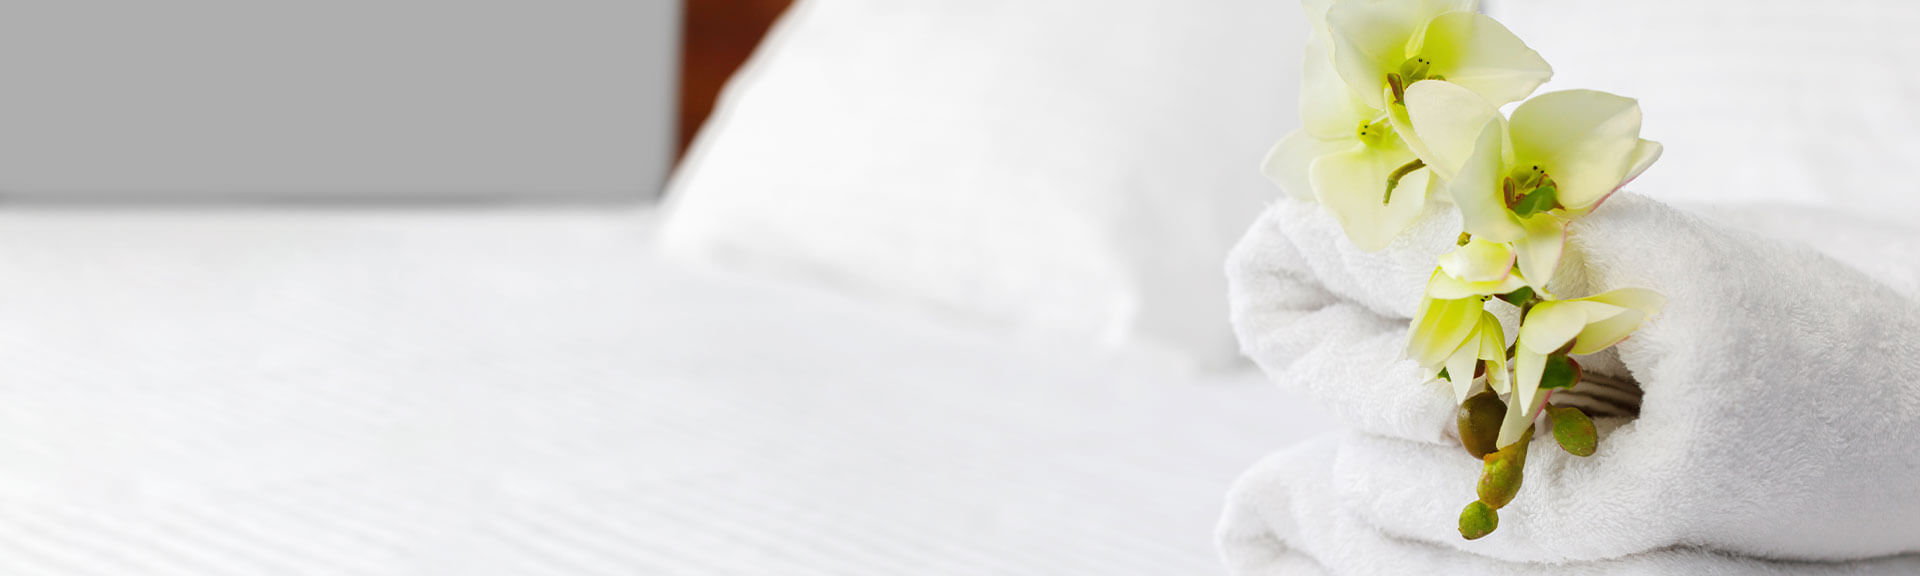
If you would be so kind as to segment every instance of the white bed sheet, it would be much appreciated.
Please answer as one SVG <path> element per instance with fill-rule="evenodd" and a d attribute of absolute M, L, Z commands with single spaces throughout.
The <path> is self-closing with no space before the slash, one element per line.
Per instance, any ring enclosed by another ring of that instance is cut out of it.
<path fill-rule="evenodd" d="M 1193 374 L 1169 358 L 1001 342 L 990 330 L 945 324 L 825 290 L 664 262 L 651 251 L 649 213 L 631 209 L 165 210 L 0 210 L 0 569 L 5 574 L 1216 574 L 1210 532 L 1224 488 L 1251 461 L 1332 421 L 1254 374 Z"/>

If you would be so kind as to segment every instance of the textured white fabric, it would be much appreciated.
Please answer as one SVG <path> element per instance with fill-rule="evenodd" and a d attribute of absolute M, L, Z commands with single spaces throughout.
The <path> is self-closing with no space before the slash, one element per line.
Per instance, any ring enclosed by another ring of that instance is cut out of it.
<path fill-rule="evenodd" d="M 1402 354 L 1408 318 L 1436 251 L 1449 247 L 1458 222 L 1437 210 L 1397 247 L 1381 254 L 1362 254 L 1343 244 L 1335 224 L 1316 206 L 1287 200 L 1272 207 L 1236 250 L 1230 269 L 1236 324 L 1246 350 L 1273 378 L 1305 390 L 1365 436 L 1325 443 L 1316 454 L 1291 459 L 1311 471 L 1257 471 L 1243 482 L 1229 516 L 1224 551 L 1247 574 L 1263 559 L 1302 549 L 1339 573 L 1368 573 L 1384 567 L 1288 534 L 1287 511 L 1256 508 L 1290 500 L 1294 482 L 1329 482 L 1338 488 L 1322 494 L 1340 514 L 1385 537 L 1507 562 L 1577 562 L 1619 559 L 1680 547 L 1777 560 L 1828 561 L 1920 552 L 1920 433 L 1920 305 L 1913 283 L 1920 237 L 1914 230 L 1797 208 L 1798 218 L 1753 208 L 1702 218 L 1628 193 L 1573 226 L 1571 258 L 1555 291 L 1570 297 L 1630 286 L 1655 289 L 1668 297 L 1665 310 L 1615 350 L 1582 359 L 1597 376 L 1635 380 L 1644 392 L 1637 419 L 1601 419 L 1601 450 L 1590 458 L 1575 458 L 1547 444 L 1534 448 L 1518 498 L 1502 511 L 1499 531 L 1479 541 L 1464 541 L 1454 532 L 1460 508 L 1471 500 L 1480 465 L 1453 439 L 1453 398 L 1438 382 L 1423 382 Z M 1247 534 L 1247 518 L 1265 518 L 1273 535 Z M 1812 240 L 1830 256 L 1780 236 Z"/>
<path fill-rule="evenodd" d="M 797 273 L 1041 338 L 1086 342 L 1152 342 L 1185 352 L 1204 364 L 1235 361 L 1219 269 L 1229 248 L 1263 203 L 1281 193 L 1257 171 L 1263 151 L 1297 124 L 1294 102 L 1307 26 L 1292 3 L 1261 0 L 1191 3 L 1154 0 L 801 0 L 731 86 L 669 189 L 668 245 L 676 251 Z"/>
<path fill-rule="evenodd" d="M 6 576 L 449 575 L 907 575 L 1207 574 L 1219 570 L 1208 536 L 1224 488 L 1246 463 L 1327 423 L 1306 404 L 1255 382 L 1195 376 L 1162 356 L 1011 345 L 990 331 L 942 325 L 822 290 L 678 265 L 655 254 L 650 215 L 621 210 L 20 211 L 0 211 L 0 564 Z"/>
<path fill-rule="evenodd" d="M 1565 563 L 1516 562 L 1497 560 L 1447 546 L 1386 533 L 1353 510 L 1366 506 L 1351 485 L 1368 483 L 1379 471 L 1377 461 L 1353 462 L 1353 455 L 1401 455 L 1426 458 L 1429 447 L 1396 440 L 1352 434 L 1335 434 L 1309 441 L 1266 459 L 1244 475 L 1229 496 L 1230 502 L 1220 528 L 1221 545 L 1234 576 L 1303 576 L 1349 574 L 1454 574 L 1484 576 L 1547 574 L 1566 576 L 1632 575 L 1722 575 L 1731 576 L 1908 575 L 1920 573 L 1920 556 L 1903 556 L 1842 563 L 1823 563 L 1768 560 L 1730 555 L 1694 546 L 1679 545 L 1602 560 Z M 1455 490 L 1465 489 L 1462 505 L 1471 498 L 1471 481 L 1459 481 Z"/>
<path fill-rule="evenodd" d="M 1645 114 L 1644 136 L 1666 145 L 1661 162 L 1633 185 L 1635 190 L 1669 201 L 1786 202 L 1835 207 L 1867 216 L 1920 213 L 1920 196 L 1911 182 L 1893 175 L 1920 163 L 1920 110 L 1911 105 L 1920 99 L 1913 55 L 1920 53 L 1920 3 L 1904 0 L 1852 0 L 1844 2 L 1808 2 L 1804 0 L 1675 1 L 1669 0 L 1490 0 L 1486 8 L 1553 64 L 1556 76 L 1547 89 L 1592 88 L 1637 98 Z"/>

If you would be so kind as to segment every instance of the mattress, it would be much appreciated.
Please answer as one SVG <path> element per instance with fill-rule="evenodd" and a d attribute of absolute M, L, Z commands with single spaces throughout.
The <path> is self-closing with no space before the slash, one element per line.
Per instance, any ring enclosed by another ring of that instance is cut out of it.
<path fill-rule="evenodd" d="M 147 574 L 1217 574 L 1210 531 L 1230 479 L 1259 457 L 1330 425 L 1331 419 L 1250 371 L 1198 372 L 1146 350 L 1107 350 L 1006 339 L 988 327 L 836 291 L 670 261 L 651 250 L 652 213 L 629 208 L 279 209 L 121 210 L 11 207 L 0 214 L 0 575 Z"/>

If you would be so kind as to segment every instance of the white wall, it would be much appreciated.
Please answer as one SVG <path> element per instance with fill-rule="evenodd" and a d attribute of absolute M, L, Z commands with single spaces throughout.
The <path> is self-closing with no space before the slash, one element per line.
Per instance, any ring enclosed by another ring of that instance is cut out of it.
<path fill-rule="evenodd" d="M 307 197 L 441 197 L 453 195 L 568 197 L 649 197 L 659 192 L 671 154 L 678 57 L 679 0 L 7 0 L 0 14 L 0 193 L 16 196 L 50 195 L 156 198 L 180 196 Z"/>

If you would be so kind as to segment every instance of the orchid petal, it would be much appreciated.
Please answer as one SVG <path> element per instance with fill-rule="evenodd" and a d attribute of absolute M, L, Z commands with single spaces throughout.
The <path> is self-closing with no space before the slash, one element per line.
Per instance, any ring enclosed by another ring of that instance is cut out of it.
<path fill-rule="evenodd" d="M 1487 362 L 1486 377 L 1489 388 L 1498 393 L 1509 393 L 1506 366 L 1506 355 L 1504 331 L 1498 319 L 1490 313 L 1483 311 L 1482 319 L 1478 330 L 1480 337 L 1479 359 Z"/>
<path fill-rule="evenodd" d="M 1517 164 L 1537 165 L 1557 182 L 1559 204 L 1571 209 L 1581 209 L 1601 200 L 1621 184 L 1640 142 L 1641 112 L 1635 100 L 1588 89 L 1546 93 L 1522 104 L 1513 112 L 1509 128 Z"/>
<path fill-rule="evenodd" d="M 1315 40 L 1323 40 L 1327 38 L 1328 34 L 1325 21 L 1327 12 L 1337 0 L 1302 0 L 1302 6 L 1308 21 L 1312 27 L 1310 32 Z"/>
<path fill-rule="evenodd" d="M 1499 115 L 1498 110 L 1479 95 L 1454 83 L 1427 80 L 1415 83 L 1406 90 L 1405 114 L 1410 121 L 1408 128 L 1395 127 L 1403 134 L 1416 133 L 1425 146 L 1415 152 L 1444 179 L 1451 179 L 1472 156 L 1482 130 L 1489 120 Z"/>
<path fill-rule="evenodd" d="M 1432 16 L 1415 4 L 1401 0 L 1343 0 L 1330 7 L 1326 15 L 1326 22 L 1334 45 L 1333 56 L 1336 69 L 1348 86 L 1372 108 L 1385 109 L 1388 102 L 1380 90 L 1386 85 L 1386 75 L 1396 70 L 1407 59 L 1410 42 Z"/>
<path fill-rule="evenodd" d="M 1563 305 L 1579 308 L 1585 325 L 1589 326 L 1595 323 L 1606 321 L 1628 311 L 1627 308 L 1583 298 L 1563 301 Z"/>
<path fill-rule="evenodd" d="M 1336 73 L 1328 49 L 1323 42 L 1308 43 L 1303 62 L 1299 108 L 1303 129 L 1321 139 L 1332 140 L 1350 140 L 1356 138 L 1357 127 L 1370 122 L 1380 113 L 1356 95 Z"/>
<path fill-rule="evenodd" d="M 1505 27 L 1488 16 L 1467 12 L 1451 12 L 1434 17 L 1426 26 L 1419 52 L 1431 61 L 1432 74 L 1439 75 L 1480 95 L 1496 107 L 1524 99 L 1553 76 L 1552 68 L 1544 59 Z"/>
<path fill-rule="evenodd" d="M 1516 348 L 1514 360 L 1515 369 L 1514 396 L 1523 404 L 1531 403 L 1534 395 L 1537 394 L 1539 384 L 1543 376 L 1547 355 L 1543 353 Z"/>
<path fill-rule="evenodd" d="M 1427 297 L 1443 299 L 1475 298 L 1490 295 L 1503 294 L 1517 290 L 1528 285 L 1525 279 L 1520 274 L 1513 274 L 1502 280 L 1489 282 L 1468 282 L 1444 273 L 1430 282 L 1427 291 Z"/>
<path fill-rule="evenodd" d="M 1363 144 L 1357 144 L 1347 150 L 1322 156 L 1313 162 L 1309 171 L 1309 177 L 1316 199 L 1332 213 L 1352 242 L 1364 251 L 1380 251 L 1418 219 L 1424 209 L 1429 185 L 1427 170 L 1417 171 L 1401 179 L 1389 202 L 1382 202 L 1386 197 L 1385 184 L 1390 173 L 1413 159 L 1412 154 L 1400 146 L 1372 147 Z"/>
<path fill-rule="evenodd" d="M 1355 145 L 1353 141 L 1321 140 L 1303 130 L 1297 130 L 1276 144 L 1269 152 L 1263 163 L 1262 172 L 1291 197 L 1310 200 L 1315 197 L 1309 176 L 1312 163 L 1322 156 L 1350 148 Z"/>
<path fill-rule="evenodd" d="M 1506 171 L 1504 156 L 1505 127 L 1501 119 L 1496 117 L 1487 121 L 1476 136 L 1473 153 L 1449 182 L 1450 193 L 1461 212 L 1464 230 L 1476 238 L 1496 242 L 1510 242 L 1525 237 L 1526 230 L 1505 203 L 1501 187 Z"/>
<path fill-rule="evenodd" d="M 1627 174 L 1623 178 L 1619 186 L 1624 186 L 1634 180 L 1660 158 L 1663 152 L 1663 146 L 1658 142 L 1642 139 L 1638 144 L 1632 156 Z"/>
<path fill-rule="evenodd" d="M 1395 105 L 1389 105 L 1386 114 L 1392 128 L 1415 156 L 1423 161 L 1429 169 L 1433 169 L 1432 155 L 1423 139 L 1419 137 L 1405 106 Z M 1392 88 L 1382 88 L 1383 94 L 1391 95 Z M 1441 174 L 1436 169 L 1435 174 Z"/>
<path fill-rule="evenodd" d="M 1553 277 L 1563 254 L 1566 235 L 1566 222 L 1551 213 L 1538 213 L 1520 221 L 1526 234 L 1513 243 L 1521 276 L 1528 279 L 1530 285 L 1543 292 Z"/>
<path fill-rule="evenodd" d="M 1603 318 L 1589 314 L 1588 324 L 1577 336 L 1572 350 L 1573 354 L 1591 354 L 1612 346 L 1628 337 L 1642 325 L 1647 317 L 1658 312 L 1664 304 L 1664 297 L 1650 290 L 1638 288 L 1626 288 L 1612 291 L 1584 299 L 1593 303 L 1618 307 L 1619 313 Z"/>
<path fill-rule="evenodd" d="M 1480 0 L 1426 0 L 1426 9 L 1429 14 L 1438 14 L 1457 11 L 1470 12 L 1478 12 L 1480 7 Z"/>
<path fill-rule="evenodd" d="M 1452 353 L 1469 337 L 1477 324 L 1478 314 L 1484 310 L 1478 298 L 1451 300 L 1437 300 L 1429 299 L 1423 303 L 1421 313 L 1415 317 L 1410 334 L 1407 355 L 1422 366 L 1431 368 L 1441 366 Z"/>
<path fill-rule="evenodd" d="M 1526 432 L 1537 410 L 1536 397 L 1541 376 L 1544 372 L 1545 356 L 1523 351 L 1517 351 L 1515 359 L 1516 372 L 1512 393 L 1508 398 L 1508 409 L 1497 438 L 1496 447 L 1503 448 L 1519 441 Z"/>
<path fill-rule="evenodd" d="M 1464 402 L 1475 378 L 1476 369 L 1480 348 L 1479 338 L 1470 335 L 1445 361 L 1448 377 L 1456 396 L 1456 404 Z"/>
<path fill-rule="evenodd" d="M 1499 282 L 1511 275 L 1516 257 L 1513 248 L 1506 244 L 1474 239 L 1437 258 L 1439 265 L 1446 274 L 1467 282 Z"/>
<path fill-rule="evenodd" d="M 1507 370 L 1507 349 L 1500 348 L 1496 357 L 1479 357 L 1486 362 L 1486 387 L 1498 394 L 1512 394 L 1511 387 L 1507 385 L 1511 379 Z M 1486 354 L 1486 342 L 1482 341 L 1480 351 Z"/>
<path fill-rule="evenodd" d="M 1506 344 L 1504 336 L 1504 329 L 1498 317 L 1491 312 L 1483 309 L 1478 329 L 1481 340 L 1480 359 L 1485 360 L 1502 361 L 1506 358 L 1505 350 Z"/>
<path fill-rule="evenodd" d="M 1522 320 L 1515 350 L 1529 350 L 1540 355 L 1549 354 L 1556 351 L 1574 339 L 1586 325 L 1586 314 L 1584 309 L 1570 301 L 1548 301 L 1534 305 Z"/>
<path fill-rule="evenodd" d="M 1644 288 L 1620 288 L 1581 299 L 1640 311 L 1647 314 L 1656 314 L 1664 308 L 1665 296 L 1653 290 Z"/>

